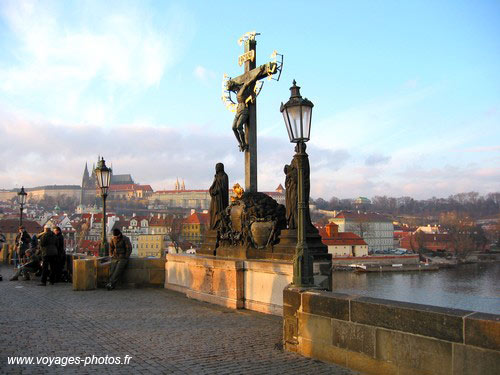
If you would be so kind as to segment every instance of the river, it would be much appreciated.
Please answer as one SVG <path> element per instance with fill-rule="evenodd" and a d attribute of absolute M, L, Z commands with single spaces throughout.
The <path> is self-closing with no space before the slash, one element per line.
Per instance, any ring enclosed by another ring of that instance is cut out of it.
<path fill-rule="evenodd" d="M 401 301 L 491 313 L 500 315 L 500 263 L 480 263 L 474 264 L 461 265 L 452 269 L 441 269 L 437 271 L 413 272 L 380 272 L 362 273 L 337 271 L 333 273 L 333 290 L 339 292 Z"/>

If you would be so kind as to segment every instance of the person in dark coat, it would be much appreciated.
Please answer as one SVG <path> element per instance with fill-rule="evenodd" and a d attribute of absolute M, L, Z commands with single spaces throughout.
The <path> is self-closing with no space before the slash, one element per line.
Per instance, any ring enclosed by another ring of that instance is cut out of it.
<path fill-rule="evenodd" d="M 45 226 L 43 233 L 39 235 L 39 242 L 42 258 L 43 263 L 42 268 L 42 277 L 40 285 L 45 287 L 46 283 L 48 277 L 51 285 L 52 285 L 56 282 L 57 264 L 57 238 L 51 230 L 49 226 Z M 49 267 L 50 269 L 50 276 L 49 273 Z"/>
<path fill-rule="evenodd" d="M 222 214 L 228 205 L 229 201 L 229 190 L 228 177 L 224 170 L 224 165 L 221 163 L 216 163 L 216 172 L 213 183 L 209 190 L 211 198 L 210 209 L 210 230 L 216 230 L 221 219 Z"/>
<path fill-rule="evenodd" d="M 22 262 L 24 257 L 25 257 L 25 252 L 29 247 L 29 246 L 31 239 L 30 235 L 28 233 L 22 225 L 18 229 L 19 233 L 17 235 L 15 239 L 17 258 L 15 261 L 15 265 L 17 268 L 18 264 L 18 263 Z"/>
<path fill-rule="evenodd" d="M 128 263 L 128 260 L 131 254 L 132 250 L 132 246 L 129 238 L 123 235 L 119 229 L 115 228 L 113 231 L 113 236 L 110 242 L 109 251 L 110 255 L 112 258 L 110 270 L 110 278 L 106 288 L 110 290 L 114 289 L 117 283 L 124 271 Z"/>
<path fill-rule="evenodd" d="M 64 236 L 62 235 L 61 228 L 59 227 L 55 227 L 54 229 L 54 233 L 57 239 L 57 259 L 58 263 L 57 272 L 57 276 L 56 278 L 58 282 L 62 281 L 62 277 L 65 265 L 66 257 L 65 247 L 64 242 Z"/>

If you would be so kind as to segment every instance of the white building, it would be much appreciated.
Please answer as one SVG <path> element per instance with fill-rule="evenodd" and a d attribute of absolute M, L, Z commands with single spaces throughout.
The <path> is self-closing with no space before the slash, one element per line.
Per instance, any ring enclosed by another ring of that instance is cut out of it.
<path fill-rule="evenodd" d="M 345 211 L 342 211 L 336 215 L 335 218 L 329 219 L 329 221 L 338 225 L 339 232 L 352 232 L 363 238 L 368 245 L 369 251 L 393 249 L 394 245 L 394 227 L 392 221 L 382 215 L 377 213 L 373 213 Z"/>

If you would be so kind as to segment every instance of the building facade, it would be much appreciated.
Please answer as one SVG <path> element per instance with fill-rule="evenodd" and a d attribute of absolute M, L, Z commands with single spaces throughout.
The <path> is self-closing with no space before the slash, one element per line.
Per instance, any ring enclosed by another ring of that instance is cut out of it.
<path fill-rule="evenodd" d="M 368 244 L 360 237 L 354 233 L 350 232 L 338 232 L 338 224 L 330 223 L 324 227 L 319 229 L 320 234 L 322 237 L 322 241 L 328 248 L 328 252 L 334 257 L 344 257 L 348 256 L 355 257 L 368 256 Z"/>
<path fill-rule="evenodd" d="M 169 236 L 161 234 L 142 234 L 138 236 L 138 249 L 137 253 L 138 257 L 152 257 L 161 258 L 164 254 L 167 249 L 167 245 L 170 240 Z"/>
<path fill-rule="evenodd" d="M 189 242 L 196 246 L 201 246 L 203 239 L 205 233 L 209 226 L 209 220 L 210 222 L 209 214 L 205 213 L 197 213 L 195 212 L 187 218 L 182 222 L 181 233 L 181 237 L 183 241 Z"/>
<path fill-rule="evenodd" d="M 362 238 L 368 245 L 368 251 L 379 251 L 394 249 L 394 229 L 393 222 L 384 216 L 377 213 L 373 213 L 345 211 L 341 211 L 333 218 L 329 219 L 330 222 L 338 225 L 338 232 L 351 232 L 356 234 Z"/>

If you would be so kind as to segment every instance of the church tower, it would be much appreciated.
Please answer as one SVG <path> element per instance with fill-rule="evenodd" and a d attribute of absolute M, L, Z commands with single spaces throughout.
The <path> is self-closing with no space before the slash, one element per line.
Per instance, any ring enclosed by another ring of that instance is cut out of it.
<path fill-rule="evenodd" d="M 83 173 L 81 189 L 80 198 L 80 205 L 83 205 L 85 200 L 85 195 L 84 191 L 88 188 L 89 182 L 89 173 L 88 169 L 87 162 L 85 164 L 85 168 Z"/>

